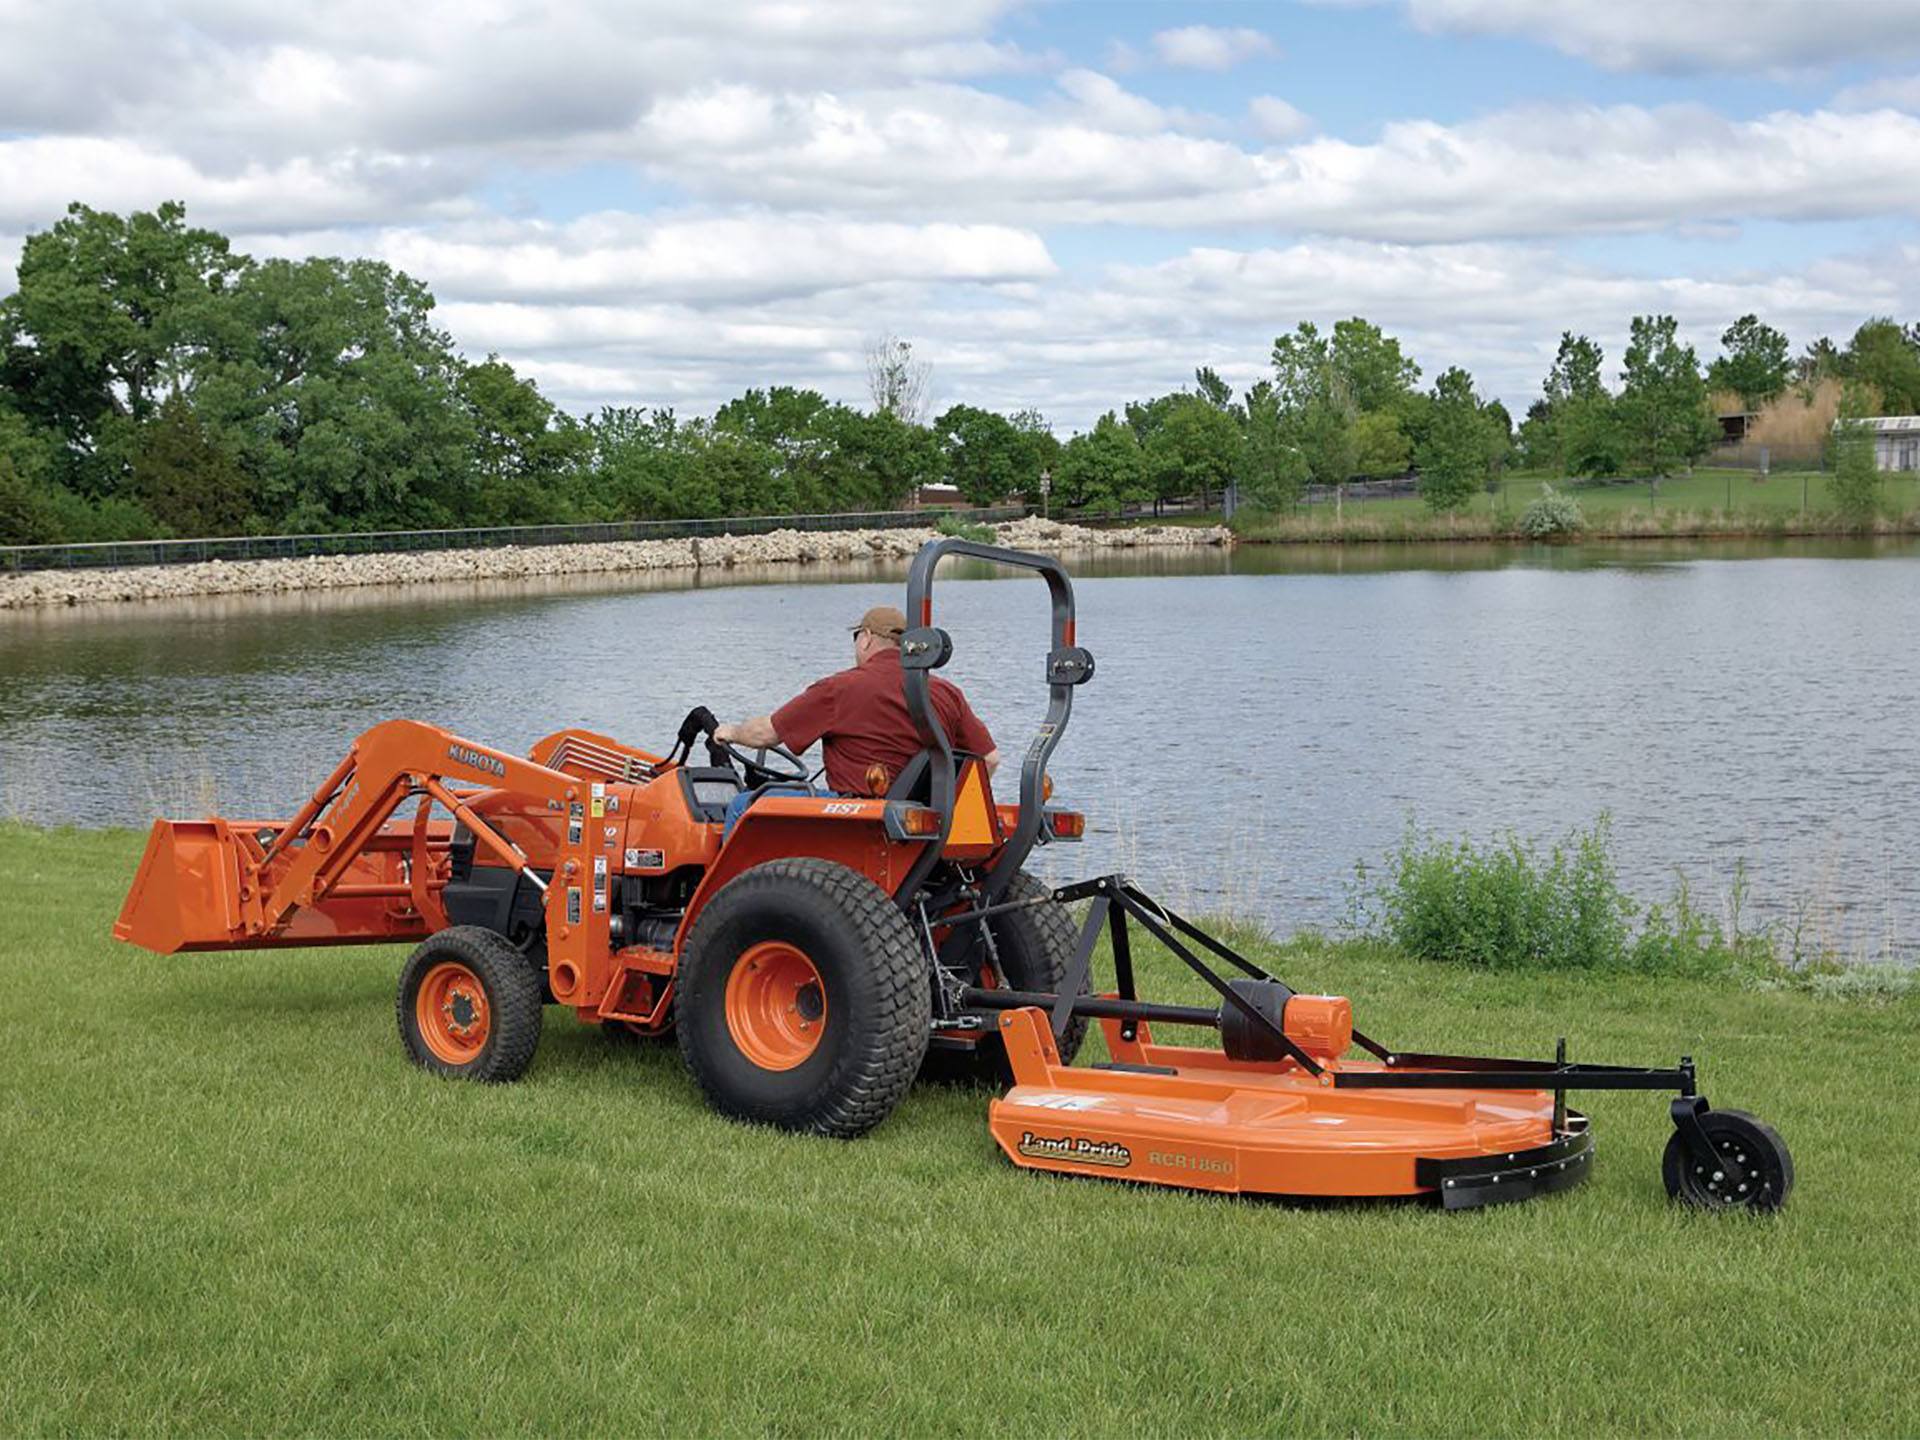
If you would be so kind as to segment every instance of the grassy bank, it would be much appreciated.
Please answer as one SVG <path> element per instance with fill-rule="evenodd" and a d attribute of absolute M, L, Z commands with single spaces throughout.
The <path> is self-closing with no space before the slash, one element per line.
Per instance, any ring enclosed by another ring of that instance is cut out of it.
<path fill-rule="evenodd" d="M 1241 540 L 1252 542 L 1359 542 L 1521 538 L 1517 522 L 1527 506 L 1551 488 L 1576 500 L 1585 518 L 1584 538 L 1623 539 L 1650 537 L 1920 533 L 1920 475 L 1884 476 L 1882 514 L 1869 526 L 1840 516 L 1828 493 L 1828 476 L 1820 473 L 1776 473 L 1762 480 L 1755 471 L 1703 469 L 1660 481 L 1651 490 L 1646 483 L 1568 483 L 1530 474 L 1509 478 L 1498 493 L 1479 493 L 1460 511 L 1436 516 L 1417 495 L 1348 500 L 1338 511 L 1331 501 L 1286 513 L 1243 515 L 1234 526 Z"/>
<path fill-rule="evenodd" d="M 1294 1208 L 1029 1177 L 999 1162 L 986 1135 L 981 1093 L 921 1087 L 871 1139 L 844 1145 L 741 1129 L 704 1111 L 671 1048 L 626 1048 L 555 1013 L 529 1079 L 497 1090 L 440 1083 L 403 1064 L 393 1030 L 394 948 L 152 958 L 105 938 L 140 846 L 127 832 L 46 832 L 0 826 L 0 985 L 0 1411 L 7 1433 L 810 1432 L 1488 1433 L 1901 1434 L 1920 1428 L 1920 1265 L 1909 1249 L 1920 1155 L 1910 1084 L 1920 1002 L 1848 1003 L 1714 982 L 1471 971 L 1411 961 L 1377 946 L 1298 943 L 1274 955 L 1299 985 L 1354 993 L 1362 1025 L 1399 1042 L 1542 1050 L 1567 1032 L 1579 1057 L 1653 1062 L 1692 1052 L 1713 1098 L 1766 1116 L 1793 1144 L 1801 1179 L 1790 1209 L 1772 1222 L 1692 1215 L 1669 1208 L 1656 1175 L 1668 1124 L 1657 1096 L 1587 1096 L 1601 1139 L 1594 1178 L 1580 1191 L 1521 1207 L 1455 1216 L 1410 1206 Z"/>

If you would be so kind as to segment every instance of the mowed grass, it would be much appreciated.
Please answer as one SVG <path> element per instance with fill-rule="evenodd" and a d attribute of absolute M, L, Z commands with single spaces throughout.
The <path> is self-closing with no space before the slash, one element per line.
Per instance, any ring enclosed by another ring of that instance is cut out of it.
<path fill-rule="evenodd" d="M 1920 1428 L 1917 1108 L 1912 1089 L 1920 1004 L 1842 1002 L 1708 984 L 1497 975 L 1438 969 L 1365 948 L 1301 944 L 1279 958 L 1298 985 L 1353 993 L 1362 1026 L 1397 1043 L 1542 1053 L 1563 1032 L 1581 1057 L 1656 1064 L 1692 1052 L 1717 1103 L 1755 1110 L 1789 1138 L 1800 1174 L 1790 1209 L 1774 1219 L 1697 1215 L 1668 1205 L 1656 1169 L 1669 1127 L 1660 1095 L 1589 1095 L 1600 1151 L 1587 1186 L 1523 1206 L 1452 1215 L 1417 1204 L 1293 1206 L 1032 1176 L 1003 1163 L 986 1135 L 983 1092 L 923 1086 L 869 1139 L 841 1144 L 742 1128 L 707 1113 L 670 1046 L 620 1044 L 555 1010 L 528 1079 L 498 1089 L 436 1081 L 401 1059 L 391 1005 L 400 948 L 154 957 L 107 938 L 141 839 L 137 835 L 0 829 L 0 1427 L 5 1433 L 882 1433 L 1909 1434 Z"/>
<path fill-rule="evenodd" d="M 1513 474 L 1497 493 L 1478 492 L 1460 511 L 1436 516 L 1417 495 L 1370 498 L 1349 496 L 1338 511 L 1330 500 L 1275 516 L 1248 518 L 1240 532 L 1245 539 L 1378 538 L 1506 535 L 1521 512 L 1549 487 L 1578 501 L 1590 532 L 1602 537 L 1693 533 L 1850 532 L 1861 528 L 1840 518 L 1828 490 L 1829 476 L 1816 472 L 1777 472 L 1762 480 L 1753 470 L 1704 468 L 1658 481 L 1651 491 L 1647 482 L 1609 483 L 1556 480 L 1536 474 Z M 1886 474 L 1882 478 L 1881 526 L 1905 532 L 1920 521 L 1920 474 Z"/>

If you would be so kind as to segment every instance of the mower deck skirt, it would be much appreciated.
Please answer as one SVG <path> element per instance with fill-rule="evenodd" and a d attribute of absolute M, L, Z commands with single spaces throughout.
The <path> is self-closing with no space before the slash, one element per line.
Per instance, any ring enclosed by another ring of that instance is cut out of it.
<path fill-rule="evenodd" d="M 1040 1011 L 1023 1009 L 1000 1016 L 1016 1084 L 990 1107 L 990 1127 L 999 1146 L 1014 1164 L 1027 1168 L 1220 1192 L 1323 1197 L 1384 1197 L 1438 1193 L 1449 1208 L 1466 1208 L 1570 1188 L 1586 1177 L 1592 1157 L 1586 1117 L 1570 1111 L 1556 1134 L 1553 1093 L 1545 1090 L 1340 1089 L 1286 1061 L 1259 1063 L 1229 1060 L 1220 1050 L 1155 1044 L 1142 1024 L 1134 1040 L 1124 1039 L 1118 1021 L 1104 1021 L 1113 1066 L 1061 1067 Z M 1341 1059 L 1340 1071 L 1379 1068 L 1375 1062 Z"/>

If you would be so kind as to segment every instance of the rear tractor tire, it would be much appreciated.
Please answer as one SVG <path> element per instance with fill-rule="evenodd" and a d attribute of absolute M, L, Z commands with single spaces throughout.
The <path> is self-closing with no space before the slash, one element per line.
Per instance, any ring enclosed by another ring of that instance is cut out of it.
<path fill-rule="evenodd" d="M 517 1080 L 529 1067 L 541 1036 L 544 990 L 542 978 L 520 950 L 498 933 L 476 926 L 454 926 L 429 937 L 412 952 L 400 974 L 396 1010 L 402 1044 L 415 1063 L 436 1074 L 488 1082 Z"/>
<path fill-rule="evenodd" d="M 1050 900 L 1051 888 L 1024 871 L 1015 873 L 1000 902 L 1046 901 L 988 919 L 998 965 L 977 940 L 970 966 L 976 983 L 983 987 L 1057 994 L 1064 982 L 1078 943 L 1079 927 L 1066 907 Z M 1003 1088 L 1013 1082 L 1011 1069 L 997 1024 L 982 1032 L 977 1043 L 967 1050 L 931 1050 L 927 1061 L 930 1077 L 962 1083 L 981 1083 Z M 1085 1017 L 1072 1017 L 1057 1042 L 1062 1064 L 1072 1065 L 1084 1041 L 1089 1023 Z"/>
<path fill-rule="evenodd" d="M 920 1067 L 932 1023 L 926 967 L 906 920 L 885 892 L 864 876 L 832 861 L 809 858 L 774 861 L 754 867 L 731 881 L 706 905 L 687 937 L 675 989 L 675 1030 L 687 1067 L 712 1107 L 731 1118 L 838 1138 L 858 1137 L 885 1119 L 905 1095 Z"/>

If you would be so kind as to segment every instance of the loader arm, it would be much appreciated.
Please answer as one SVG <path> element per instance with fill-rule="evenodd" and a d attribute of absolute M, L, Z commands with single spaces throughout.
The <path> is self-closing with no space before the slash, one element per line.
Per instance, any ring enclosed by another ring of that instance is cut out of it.
<path fill-rule="evenodd" d="M 415 938 L 447 925 L 437 890 L 444 882 L 451 825 L 429 819 L 436 803 L 469 829 L 479 844 L 547 896 L 548 932 L 555 954 L 584 971 L 590 931 L 606 949 L 606 860 L 595 866 L 582 821 L 590 798 L 605 787 L 416 721 L 395 719 L 368 730 L 290 820 L 260 825 L 238 821 L 156 822 L 140 869 L 115 928 L 117 937 L 162 953 Z M 535 801 L 568 821 L 566 842 L 556 854 L 553 890 L 523 851 L 480 814 L 482 794 L 499 791 Z M 392 824 L 396 811 L 409 800 L 420 801 L 411 824 Z M 582 902 L 589 874 L 601 905 L 589 910 Z"/>

